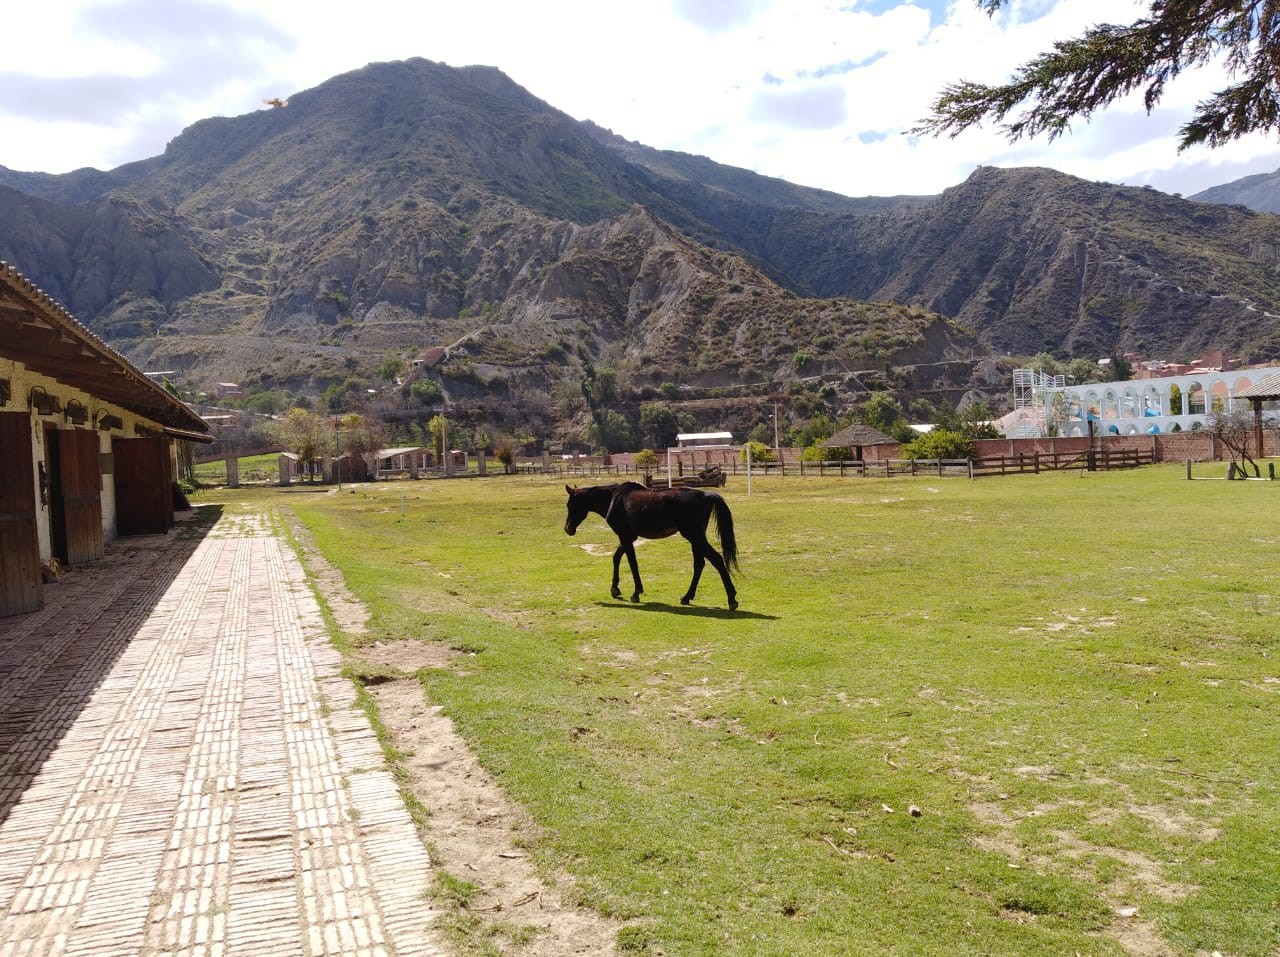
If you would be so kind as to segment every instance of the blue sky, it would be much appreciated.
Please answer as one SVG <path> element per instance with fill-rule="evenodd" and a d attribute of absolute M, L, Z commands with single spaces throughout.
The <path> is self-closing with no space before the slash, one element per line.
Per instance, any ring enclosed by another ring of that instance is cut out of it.
<path fill-rule="evenodd" d="M 938 192 L 963 180 L 977 166 L 1049 166 L 1084 178 L 1144 185 L 1188 194 L 1241 176 L 1280 168 L 1280 145 L 1259 136 L 1220 150 L 1176 151 L 1176 131 L 1195 103 L 1225 83 L 1214 70 L 1180 78 L 1150 117 L 1136 101 L 1119 105 L 1056 141 L 1007 142 L 992 130 L 974 130 L 950 141 L 904 135 L 944 84 L 959 78 L 999 82 L 1022 61 L 1097 22 L 1125 22 L 1145 8 L 1125 0 L 1017 0 L 991 19 L 970 0 L 653 0 L 642 4 L 612 0 L 416 0 L 363 0 L 358 4 L 310 0 L 50 0 L 6 10 L 6 34 L 22 40 L 7 47 L 0 77 L 0 166 L 59 173 L 86 165 L 104 169 L 157 154 L 184 128 L 204 116 L 244 114 L 366 63 L 419 56 L 456 65 L 494 65 L 553 106 L 653 147 L 686 151 L 788 180 L 856 196 Z"/>

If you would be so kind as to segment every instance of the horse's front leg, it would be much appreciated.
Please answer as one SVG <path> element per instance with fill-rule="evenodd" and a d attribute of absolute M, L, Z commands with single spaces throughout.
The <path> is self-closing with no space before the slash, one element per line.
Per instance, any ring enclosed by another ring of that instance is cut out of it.
<path fill-rule="evenodd" d="M 625 551 L 633 577 L 634 591 L 631 597 L 632 603 L 638 603 L 643 590 L 633 543 L 630 542 L 625 545 Z M 620 595 L 615 595 L 615 597 L 620 597 Z"/>

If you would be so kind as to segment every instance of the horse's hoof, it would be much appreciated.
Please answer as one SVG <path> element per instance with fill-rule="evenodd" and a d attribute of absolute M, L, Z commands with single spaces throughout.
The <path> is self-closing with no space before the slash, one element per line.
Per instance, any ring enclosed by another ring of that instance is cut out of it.
<path fill-rule="evenodd" d="M 615 589 L 610 592 L 611 596 L 615 599 L 621 600 L 623 596 L 620 590 Z"/>
<path fill-rule="evenodd" d="M 690 605 L 692 599 L 687 596 L 680 598 L 680 604 L 685 606 Z"/>
<path fill-rule="evenodd" d="M 636 594 L 630 597 L 630 601 L 633 603 L 640 603 L 640 594 Z"/>
<path fill-rule="evenodd" d="M 738 606 L 738 602 L 735 600 L 731 600 L 728 605 L 729 611 L 735 611 Z"/>

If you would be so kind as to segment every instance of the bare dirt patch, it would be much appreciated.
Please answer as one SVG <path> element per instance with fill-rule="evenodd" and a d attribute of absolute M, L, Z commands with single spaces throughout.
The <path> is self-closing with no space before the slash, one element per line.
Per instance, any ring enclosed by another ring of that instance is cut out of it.
<path fill-rule="evenodd" d="M 438 866 L 453 877 L 474 884 L 479 890 L 466 909 L 468 914 L 515 929 L 493 938 L 506 954 L 534 957 L 615 953 L 616 934 L 620 926 L 591 911 L 573 906 L 569 879 L 560 877 L 553 886 L 542 880 L 529 859 L 526 847 L 537 838 L 536 828 L 526 813 L 499 789 L 437 706 L 429 704 L 416 680 L 385 682 L 369 688 L 397 748 L 406 753 L 401 765 L 408 774 L 410 791 L 431 811 L 423 833 Z"/>
<path fill-rule="evenodd" d="M 586 954 L 606 956 L 616 954 L 616 936 L 621 925 L 572 903 L 573 885 L 567 875 L 545 880 L 533 866 L 527 848 L 537 839 L 537 829 L 529 816 L 500 789 L 454 729 L 452 722 L 428 701 L 414 673 L 423 668 L 446 668 L 464 653 L 430 643 L 410 641 L 374 642 L 359 649 L 357 663 L 390 672 L 366 686 L 396 749 L 404 755 L 399 765 L 408 776 L 407 787 L 430 814 L 421 833 L 437 869 L 477 888 L 461 912 L 480 922 L 484 943 L 511 957 L 565 957 Z M 341 628 L 351 634 L 367 634 L 367 613 L 348 590 L 341 574 L 318 553 L 307 530 L 293 515 L 285 513 L 292 533 L 302 547 L 304 565 Z"/>

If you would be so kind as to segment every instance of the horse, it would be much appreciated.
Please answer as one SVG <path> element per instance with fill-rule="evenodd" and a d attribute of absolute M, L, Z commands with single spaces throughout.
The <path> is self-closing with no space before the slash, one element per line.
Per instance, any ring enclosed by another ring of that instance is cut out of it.
<path fill-rule="evenodd" d="M 633 603 L 639 602 L 643 589 L 633 544 L 637 538 L 659 539 L 678 533 L 691 543 L 693 555 L 693 576 L 687 591 L 680 599 L 682 605 L 689 605 L 694 597 L 705 562 L 709 561 L 721 576 L 731 612 L 737 608 L 736 592 L 729 571 L 738 567 L 736 542 L 730 508 L 719 494 L 695 488 L 650 489 L 634 481 L 615 484 L 576 488 L 565 485 L 568 496 L 565 532 L 571 537 L 590 512 L 600 515 L 619 538 L 619 544 L 613 555 L 612 597 L 620 599 L 619 578 L 620 558 L 626 554 L 634 582 Z M 723 557 L 708 541 L 706 529 L 714 515 Z"/>

